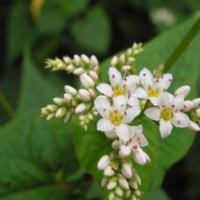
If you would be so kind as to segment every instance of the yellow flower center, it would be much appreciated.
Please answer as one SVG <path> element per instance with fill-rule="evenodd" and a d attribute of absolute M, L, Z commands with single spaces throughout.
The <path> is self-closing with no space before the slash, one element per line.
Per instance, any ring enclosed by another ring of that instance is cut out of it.
<path fill-rule="evenodd" d="M 149 86 L 147 93 L 148 91 L 148 96 L 151 97 L 158 97 L 159 95 L 159 89 L 154 89 L 150 87 Z"/>
<path fill-rule="evenodd" d="M 121 124 L 123 120 L 123 115 L 122 115 L 117 111 L 113 111 L 115 112 L 111 112 L 109 115 L 109 118 L 112 124 L 117 125 Z"/>
<path fill-rule="evenodd" d="M 167 121 L 173 118 L 173 114 L 172 110 L 168 108 L 164 108 L 161 113 L 161 117 L 166 121 Z"/>
<path fill-rule="evenodd" d="M 127 89 L 117 86 L 113 89 L 113 93 L 116 98 L 116 96 L 125 95 L 126 94 L 126 90 Z"/>

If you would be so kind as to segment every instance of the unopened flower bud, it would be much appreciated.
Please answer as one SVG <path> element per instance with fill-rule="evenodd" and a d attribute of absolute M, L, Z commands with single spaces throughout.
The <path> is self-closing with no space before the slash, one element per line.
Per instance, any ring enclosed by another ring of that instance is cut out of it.
<path fill-rule="evenodd" d="M 116 150 L 118 150 L 120 146 L 120 144 L 118 140 L 115 140 L 112 144 L 112 148 Z"/>
<path fill-rule="evenodd" d="M 97 165 L 97 168 L 102 171 L 108 166 L 109 166 L 110 162 L 110 159 L 108 155 L 104 155 L 99 161 Z"/>
<path fill-rule="evenodd" d="M 138 189 L 138 185 L 137 180 L 134 179 L 134 180 L 129 181 L 129 183 L 130 187 L 134 189 L 134 190 Z"/>
<path fill-rule="evenodd" d="M 130 147 L 124 145 L 120 147 L 120 149 L 119 154 L 121 158 L 124 158 L 130 156 L 131 152 L 131 151 Z"/>
<path fill-rule="evenodd" d="M 125 190 L 129 190 L 129 185 L 126 179 L 122 177 L 120 177 L 119 180 L 119 185 Z"/>
<path fill-rule="evenodd" d="M 135 161 L 139 164 L 142 165 L 146 164 L 150 162 L 150 160 L 149 156 L 140 148 L 138 149 L 133 153 Z"/>
<path fill-rule="evenodd" d="M 46 119 L 49 121 L 53 119 L 55 116 L 55 115 L 56 114 L 52 113 L 48 115 Z"/>
<path fill-rule="evenodd" d="M 122 71 L 125 72 L 129 72 L 131 68 L 132 67 L 128 65 L 124 65 L 122 68 Z"/>
<path fill-rule="evenodd" d="M 126 193 L 126 197 L 129 198 L 131 194 L 131 190 L 127 190 Z"/>
<path fill-rule="evenodd" d="M 191 122 L 189 126 L 189 129 L 196 132 L 200 131 L 200 127 L 199 126 L 196 122 L 192 121 Z"/>
<path fill-rule="evenodd" d="M 97 56 L 92 55 L 91 57 L 91 61 L 94 66 L 98 65 L 99 63 L 97 58 L 95 57 Z"/>
<path fill-rule="evenodd" d="M 54 103 L 60 106 L 62 106 L 65 102 L 66 101 L 62 98 L 53 98 Z"/>
<path fill-rule="evenodd" d="M 196 110 L 196 114 L 199 119 L 200 117 L 200 108 Z"/>
<path fill-rule="evenodd" d="M 90 61 L 88 57 L 88 55 L 87 57 L 84 53 L 83 55 L 82 53 L 81 58 L 85 63 L 90 63 Z"/>
<path fill-rule="evenodd" d="M 108 181 L 109 180 L 105 177 L 104 176 L 101 182 L 101 187 L 105 187 L 107 185 Z"/>
<path fill-rule="evenodd" d="M 65 118 L 64 119 L 64 123 L 67 123 L 71 117 L 72 116 L 72 112 L 70 111 L 69 110 L 66 114 Z"/>
<path fill-rule="evenodd" d="M 136 196 L 139 197 L 141 196 L 141 192 L 138 190 L 136 190 L 135 193 Z"/>
<path fill-rule="evenodd" d="M 111 65 L 114 66 L 116 65 L 118 61 L 118 57 L 116 56 L 114 56 L 111 61 Z"/>
<path fill-rule="evenodd" d="M 94 71 L 92 70 L 90 71 L 89 72 L 89 76 L 95 81 L 97 81 L 99 78 L 98 74 Z"/>
<path fill-rule="evenodd" d="M 45 107 L 41 109 L 41 113 L 43 116 L 47 116 L 49 113 L 48 109 Z"/>
<path fill-rule="evenodd" d="M 50 112 L 54 112 L 57 111 L 58 107 L 57 105 L 51 104 L 52 105 L 48 105 L 47 108 Z"/>
<path fill-rule="evenodd" d="M 63 59 L 66 64 L 68 64 L 72 61 L 71 60 L 68 56 L 64 56 Z"/>
<path fill-rule="evenodd" d="M 86 74 L 82 74 L 80 77 L 81 85 L 82 83 L 83 87 L 85 87 L 87 89 L 93 87 L 94 87 L 95 84 L 92 78 Z"/>
<path fill-rule="evenodd" d="M 80 63 L 80 59 L 81 60 L 79 55 L 74 55 L 74 59 L 77 65 L 81 64 Z"/>
<path fill-rule="evenodd" d="M 78 68 L 73 71 L 73 75 L 74 74 L 78 76 L 84 73 L 84 69 L 81 67 Z"/>
<path fill-rule="evenodd" d="M 70 65 L 67 66 L 66 70 L 71 73 L 72 72 L 76 69 L 75 68 L 74 66 L 70 64 Z"/>
<path fill-rule="evenodd" d="M 85 112 L 87 109 L 87 108 L 86 104 L 82 103 L 78 105 L 77 105 L 75 109 L 75 113 L 77 114 L 81 114 Z"/>
<path fill-rule="evenodd" d="M 125 61 L 125 56 L 126 55 L 122 54 L 119 59 L 120 59 L 120 60 L 123 64 Z"/>
<path fill-rule="evenodd" d="M 130 200 L 137 200 L 137 197 L 135 195 L 131 195 Z"/>
<path fill-rule="evenodd" d="M 74 96 L 77 94 L 77 90 L 74 88 L 68 85 L 66 85 L 65 88 L 66 93 L 68 93 Z"/>
<path fill-rule="evenodd" d="M 124 193 L 122 189 L 119 187 L 118 186 L 115 190 L 115 194 L 120 197 L 123 197 Z"/>
<path fill-rule="evenodd" d="M 84 89 L 80 89 L 79 92 L 80 98 L 84 101 L 90 101 L 91 97 L 91 96 L 88 90 Z"/>
<path fill-rule="evenodd" d="M 60 118 L 64 116 L 65 115 L 67 111 L 66 107 L 61 107 L 63 108 L 59 108 L 56 113 L 56 118 Z"/>
<path fill-rule="evenodd" d="M 117 185 L 117 182 L 115 181 L 109 181 L 107 185 L 107 189 L 109 190 L 113 190 Z"/>
<path fill-rule="evenodd" d="M 193 103 L 193 107 L 196 108 L 200 106 L 200 98 L 197 98 L 192 101 Z"/>
<path fill-rule="evenodd" d="M 193 110 L 193 102 L 191 101 L 184 101 L 184 104 L 182 110 L 184 110 L 186 112 L 191 110 L 192 108 Z"/>
<path fill-rule="evenodd" d="M 64 98 L 69 105 L 73 99 L 72 95 L 68 93 L 65 93 L 64 96 Z"/>
<path fill-rule="evenodd" d="M 124 176 L 125 177 L 128 179 L 130 179 L 131 178 L 133 174 L 130 164 L 126 163 L 123 163 L 122 166 L 122 173 Z"/>
<path fill-rule="evenodd" d="M 183 86 L 179 88 L 175 91 L 175 96 L 178 95 L 183 95 L 185 97 L 189 94 L 190 90 L 190 87 L 188 86 Z"/>
<path fill-rule="evenodd" d="M 107 166 L 104 171 L 104 176 L 109 177 L 113 176 L 115 173 L 113 169 L 109 166 Z"/>
<path fill-rule="evenodd" d="M 108 197 L 108 200 L 115 200 L 115 194 L 112 192 L 111 192 Z"/>

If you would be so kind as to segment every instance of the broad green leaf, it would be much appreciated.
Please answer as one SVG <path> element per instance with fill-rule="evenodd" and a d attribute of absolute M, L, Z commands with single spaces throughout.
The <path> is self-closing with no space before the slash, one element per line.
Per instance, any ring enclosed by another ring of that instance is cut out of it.
<path fill-rule="evenodd" d="M 21 54 L 20 53 L 34 41 L 36 37 L 36 30 L 34 24 L 31 19 L 29 11 L 28 4 L 23 0 L 19 0 L 12 6 L 9 17 L 7 33 L 8 35 L 7 60 L 11 61 Z"/>
<path fill-rule="evenodd" d="M 158 190 L 153 193 L 152 193 L 149 195 L 148 196 L 146 200 L 170 200 L 166 193 L 161 189 Z"/>
<path fill-rule="evenodd" d="M 100 7 L 93 7 L 95 8 L 91 9 L 85 18 L 78 20 L 72 25 L 72 27 L 71 31 L 74 38 L 79 45 L 86 50 L 96 53 L 103 53 L 108 49 L 110 41 L 111 33 L 109 19 L 107 15 L 104 10 Z"/>
<path fill-rule="evenodd" d="M 64 199 L 65 195 L 66 180 L 67 176 L 71 174 L 77 170 L 77 162 L 75 158 L 71 135 L 69 134 L 72 130 L 69 125 L 67 128 L 61 121 L 58 121 L 47 124 L 43 119 L 39 118 L 39 112 L 32 112 L 8 124 L 0 130 L 0 177 L 1 175 L 0 184 L 0 199 L 5 200 L 24 200 L 28 199 L 33 200 L 48 200 L 55 197 Z"/>
<path fill-rule="evenodd" d="M 194 133 L 186 129 L 174 129 L 171 135 L 163 141 L 160 136 L 157 127 L 155 130 L 155 123 L 150 122 L 146 126 L 146 121 L 140 121 L 144 126 L 148 127 L 144 132 L 149 140 L 150 145 L 146 148 L 151 158 L 151 164 L 144 166 L 138 166 L 137 168 L 142 178 L 142 187 L 143 197 L 149 193 L 156 190 L 162 182 L 165 173 L 168 168 L 183 157 L 190 147 L 194 139 Z M 152 70 L 156 68 L 159 65 L 164 63 L 171 54 L 178 44 L 195 22 L 199 16 L 195 15 L 186 22 L 171 30 L 170 30 L 147 44 L 144 51 L 138 59 L 138 66 L 139 70 L 146 67 Z M 75 138 L 76 150 L 80 161 L 85 167 L 91 173 L 99 180 L 101 174 L 97 171 L 96 166 L 97 162 L 101 155 L 108 153 L 109 149 L 109 143 L 104 136 L 95 131 L 95 126 L 93 132 L 91 129 L 86 133 L 80 131 L 76 131 Z M 198 53 L 200 49 L 200 36 L 198 36 L 190 45 L 175 65 L 172 71 L 174 78 L 173 84 L 170 91 L 173 91 L 181 85 L 190 85 L 192 90 L 189 98 L 194 98 L 196 93 L 196 87 L 199 70 L 199 55 Z M 104 80 L 108 80 L 107 74 L 107 70 L 109 66 L 109 59 L 102 66 L 102 75 Z M 80 143 L 84 140 L 85 147 Z"/>

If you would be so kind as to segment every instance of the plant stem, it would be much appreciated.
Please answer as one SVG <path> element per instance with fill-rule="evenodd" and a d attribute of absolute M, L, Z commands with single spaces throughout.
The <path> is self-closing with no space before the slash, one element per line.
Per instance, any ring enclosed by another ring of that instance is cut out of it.
<path fill-rule="evenodd" d="M 184 51 L 195 37 L 200 30 L 200 16 L 199 18 L 196 22 L 188 32 L 184 38 L 183 39 L 178 46 L 171 55 L 166 62 L 164 66 L 163 73 L 168 72 Z"/>
<path fill-rule="evenodd" d="M 15 114 L 13 109 L 6 99 L 4 95 L 0 89 L 0 103 L 4 109 L 7 114 L 11 119 L 14 118 Z"/>

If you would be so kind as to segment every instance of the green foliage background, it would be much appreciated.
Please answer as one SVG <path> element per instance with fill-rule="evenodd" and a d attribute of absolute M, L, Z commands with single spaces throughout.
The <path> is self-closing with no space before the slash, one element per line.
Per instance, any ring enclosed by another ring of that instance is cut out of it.
<path fill-rule="evenodd" d="M 62 95 L 64 85 L 71 83 L 76 84 L 74 77 L 61 73 L 52 73 L 44 70 L 44 62 L 46 58 L 52 57 L 85 53 L 89 55 L 96 54 L 102 63 L 103 79 L 106 80 L 107 71 L 109 60 L 104 61 L 105 59 L 129 46 L 135 41 L 145 43 L 145 51 L 138 59 L 139 70 L 144 66 L 153 69 L 157 66 L 164 63 L 177 45 L 198 18 L 198 10 L 200 3 L 195 0 L 185 0 L 180 2 L 155 0 L 131 0 L 127 1 L 113 0 L 106 1 L 72 0 L 45 0 L 42 6 L 39 5 L 40 0 L 27 1 L 23 0 L 10 1 L 4 0 L 0 3 L 1 49 L 0 98 L 0 200 L 69 200 L 73 199 L 82 200 L 103 200 L 103 194 L 98 184 L 102 175 L 97 171 L 96 166 L 98 159 L 109 150 L 109 143 L 103 134 L 95 131 L 95 123 L 86 134 L 75 122 L 65 125 L 60 120 L 48 123 L 40 117 L 40 108 L 46 105 L 53 97 Z M 200 174 L 199 169 L 200 165 L 199 148 L 198 142 L 200 139 L 198 135 L 191 150 L 187 153 L 193 142 L 195 134 L 187 130 L 175 130 L 171 136 L 165 140 L 160 139 L 156 125 L 148 120 L 141 119 L 146 126 L 145 133 L 151 145 L 145 149 L 151 157 L 152 162 L 144 167 L 137 166 L 142 178 L 143 199 L 150 200 L 167 200 L 171 199 L 178 200 L 196 200 L 200 198 Z M 181 85 L 186 84 L 192 87 L 191 98 L 197 96 L 199 80 L 199 69 L 200 35 L 198 35 L 179 59 L 172 71 L 175 80 L 172 87 L 172 91 Z M 151 16 L 160 8 L 166 8 L 173 14 L 174 23 L 170 25 L 153 22 Z M 169 172 L 171 166 L 177 163 Z M 164 184 L 161 183 L 166 175 Z M 97 179 L 95 181 L 91 174 Z M 180 161 L 187 154 L 184 160 Z"/>

